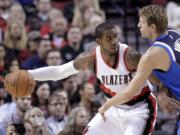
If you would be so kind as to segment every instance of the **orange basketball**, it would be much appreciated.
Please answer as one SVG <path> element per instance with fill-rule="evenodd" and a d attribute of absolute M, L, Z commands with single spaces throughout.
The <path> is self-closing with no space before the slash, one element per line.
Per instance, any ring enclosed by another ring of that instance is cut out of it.
<path fill-rule="evenodd" d="M 4 87 L 12 96 L 17 97 L 24 97 L 29 95 L 34 91 L 35 85 L 35 81 L 29 73 L 25 70 L 17 70 L 9 74 L 5 77 L 4 83 Z"/>

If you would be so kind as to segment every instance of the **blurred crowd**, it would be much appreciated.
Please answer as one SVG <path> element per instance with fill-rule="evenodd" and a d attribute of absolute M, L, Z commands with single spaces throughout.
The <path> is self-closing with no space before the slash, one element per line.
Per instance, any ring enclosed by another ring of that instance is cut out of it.
<path fill-rule="evenodd" d="M 6 74 L 18 69 L 34 69 L 47 66 L 61 65 L 72 60 L 82 52 L 93 49 L 97 46 L 95 41 L 94 32 L 97 25 L 106 21 L 106 14 L 100 7 L 99 0 L 70 0 L 65 3 L 62 8 L 54 8 L 58 6 L 53 5 L 53 0 L 1 0 L 0 3 L 0 80 L 2 80 Z M 14 98 L 5 91 L 3 87 L 3 83 L 0 83 L 0 135 L 12 135 L 13 133 L 19 135 L 81 135 L 83 130 L 91 118 L 96 114 L 98 109 L 105 100 L 105 98 L 98 87 L 95 76 L 91 71 L 86 71 L 59 81 L 38 82 L 32 95 L 22 98 Z M 160 113 L 156 128 L 158 130 L 164 130 L 166 134 L 170 131 L 166 128 L 170 122 L 170 124 L 172 133 L 176 126 L 175 127 L 176 118 L 173 116 L 168 116 L 159 111 Z M 180 26 L 180 21 L 173 22 L 172 18 L 169 18 L 172 22 L 169 26 L 179 30 Z M 168 7 L 173 6 L 177 8 L 177 14 L 180 10 L 180 7 L 174 3 L 170 3 Z M 173 13 L 168 12 L 171 17 Z"/>

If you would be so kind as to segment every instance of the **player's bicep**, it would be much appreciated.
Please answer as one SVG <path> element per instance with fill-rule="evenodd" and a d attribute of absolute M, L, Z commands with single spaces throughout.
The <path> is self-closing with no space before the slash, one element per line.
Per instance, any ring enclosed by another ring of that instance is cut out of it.
<path fill-rule="evenodd" d="M 95 56 L 93 51 L 88 51 L 90 52 L 84 52 L 80 54 L 80 55 L 75 58 L 73 63 L 75 68 L 80 71 L 82 71 L 88 69 L 93 70 L 94 66 L 94 62 Z"/>
<path fill-rule="evenodd" d="M 142 55 L 140 55 L 142 54 L 133 49 L 129 47 L 127 51 L 125 60 L 126 60 L 127 65 L 129 69 L 133 70 L 137 69 L 138 64 Z"/>

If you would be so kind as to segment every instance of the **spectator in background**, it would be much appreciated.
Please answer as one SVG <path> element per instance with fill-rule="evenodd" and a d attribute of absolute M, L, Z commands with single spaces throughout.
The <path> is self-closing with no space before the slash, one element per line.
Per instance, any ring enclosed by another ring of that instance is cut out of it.
<path fill-rule="evenodd" d="M 8 125 L 8 126 L 6 130 L 6 135 L 25 135 L 26 131 L 26 130 L 23 123 L 17 124 L 11 123 L 13 124 Z"/>
<path fill-rule="evenodd" d="M 87 82 L 83 84 L 82 89 L 80 89 L 79 93 L 80 91 L 81 100 L 79 104 L 79 106 L 85 107 L 87 111 L 88 110 L 91 117 L 93 114 L 92 109 L 93 99 L 95 95 L 95 90 L 93 85 L 89 83 L 88 84 Z"/>
<path fill-rule="evenodd" d="M 83 130 L 86 126 L 89 120 L 89 115 L 85 108 L 83 107 L 77 107 L 73 109 L 68 117 L 68 120 L 66 125 L 65 126 L 63 131 L 58 134 L 59 135 L 82 135 Z"/>
<path fill-rule="evenodd" d="M 35 128 L 34 130 L 32 123 L 30 121 L 26 120 L 24 120 L 24 124 L 26 131 L 25 135 L 35 135 L 35 132 L 34 134 L 35 130 Z"/>
<path fill-rule="evenodd" d="M 68 62 L 72 60 L 76 57 L 82 52 L 83 52 L 83 46 L 82 39 L 83 37 L 81 29 L 77 26 L 71 26 L 68 31 L 67 34 L 67 40 L 68 44 L 66 45 L 65 46 L 65 47 L 61 49 L 62 56 L 65 62 Z"/>
<path fill-rule="evenodd" d="M 49 22 L 48 21 L 48 13 L 52 7 L 51 2 L 50 0 L 38 0 L 37 2 L 38 16 L 40 19 L 42 24 Z"/>
<path fill-rule="evenodd" d="M 6 66 L 6 67 L 10 73 L 11 72 L 12 72 L 16 70 L 20 69 L 20 63 L 17 58 L 14 58 L 9 61 L 8 62 Z"/>
<path fill-rule="evenodd" d="M 3 42 L 4 38 L 3 40 L 4 33 L 6 29 L 7 25 L 7 20 L 9 16 L 10 8 L 11 4 L 12 4 L 11 0 L 1 0 L 0 3 L 0 42 Z"/>
<path fill-rule="evenodd" d="M 75 10 L 75 11 L 74 22 L 71 24 L 76 25 L 80 26 L 80 27 L 83 31 L 87 29 L 85 28 L 89 25 L 90 19 L 95 13 L 96 15 L 95 10 L 92 6 L 90 6 L 88 7 L 85 9 L 84 8 L 84 13 L 80 13 L 83 14 L 78 18 L 76 19 L 80 19 L 79 20 L 75 20 L 76 18 L 75 18 L 78 11 Z M 85 33 L 84 31 L 83 33 Z"/>
<path fill-rule="evenodd" d="M 70 1 L 66 6 L 65 4 L 64 11 L 64 15 L 68 21 L 69 22 L 71 23 L 73 20 L 73 18 L 75 15 L 74 16 L 76 8 L 80 8 L 78 9 L 82 12 L 84 12 L 83 10 L 90 6 L 94 7 L 96 11 L 100 11 L 99 0 L 72 0 L 74 1 Z"/>
<path fill-rule="evenodd" d="M 70 109 L 74 107 L 72 106 L 76 106 L 80 101 L 80 97 L 79 90 L 77 82 L 77 77 L 78 76 L 74 75 L 72 76 L 71 76 L 63 80 L 63 83 L 62 81 L 63 88 L 66 92 L 68 96 L 68 100 Z"/>
<path fill-rule="evenodd" d="M 51 49 L 53 50 L 49 50 L 47 53 L 46 60 L 46 62 L 48 66 L 52 66 L 61 65 L 63 62 L 60 51 L 57 49 Z"/>
<path fill-rule="evenodd" d="M 54 20 L 55 18 L 60 17 L 64 17 L 64 16 L 61 10 L 56 8 L 52 8 L 48 13 L 48 17 L 50 21 L 50 22 Z"/>
<path fill-rule="evenodd" d="M 69 104 L 68 100 L 68 96 L 66 91 L 64 89 L 60 88 L 61 89 L 56 89 L 53 93 L 53 94 L 61 96 L 64 98 L 66 104 L 68 105 Z M 67 107 L 68 109 L 68 106 Z"/>
<path fill-rule="evenodd" d="M 47 109 L 48 99 L 50 95 L 50 87 L 48 83 L 46 82 L 41 82 L 43 83 L 39 82 L 41 83 L 37 84 L 37 86 L 33 94 L 32 101 L 32 105 L 38 107 L 44 112 L 44 116 L 47 116 Z"/>
<path fill-rule="evenodd" d="M 11 103 L 7 103 L 0 107 L 0 134 L 2 135 L 6 135 L 6 129 L 8 125 L 13 123 L 14 124 L 18 124 L 23 122 L 23 118 L 26 111 L 31 108 L 31 96 L 26 96 L 28 97 L 13 99 L 15 100 Z"/>
<path fill-rule="evenodd" d="M 94 35 L 95 31 L 95 28 L 100 24 L 106 21 L 105 20 L 105 19 L 99 15 L 98 14 L 94 14 L 90 17 L 92 18 L 89 18 L 89 21 L 87 26 L 84 31 L 84 35 L 90 34 Z"/>
<path fill-rule="evenodd" d="M 10 23 L 8 23 L 7 30 L 6 29 L 4 43 L 7 50 L 7 56 L 8 60 L 13 58 L 16 57 L 21 61 L 22 61 L 27 57 L 29 57 L 27 53 L 26 55 L 27 50 L 26 52 L 27 42 L 27 35 L 24 24 L 20 21 L 19 20 L 15 20 Z"/>
<path fill-rule="evenodd" d="M 14 21 L 8 24 L 7 31 L 5 33 L 5 46 L 10 49 L 14 49 L 21 50 L 26 48 L 27 40 L 27 36 L 26 31 L 24 25 L 25 24 L 21 24 L 23 23 L 17 20 L 14 20 Z"/>
<path fill-rule="evenodd" d="M 29 121 L 32 125 L 34 129 L 34 135 L 51 135 L 49 130 L 48 129 L 47 124 L 44 117 L 43 112 L 39 109 L 40 108 L 34 107 L 32 108 L 25 113 L 24 119 L 25 121 Z"/>
<path fill-rule="evenodd" d="M 97 43 L 96 42 L 94 32 L 95 34 L 95 28 L 100 24 L 106 21 L 100 16 L 96 14 L 94 14 L 89 20 L 89 22 L 85 30 L 84 29 L 84 34 L 83 41 L 84 45 L 83 47 L 85 51 L 91 50 L 96 47 Z"/>
<path fill-rule="evenodd" d="M 72 25 L 77 25 L 82 29 L 86 28 L 87 24 L 88 26 L 89 20 L 92 16 L 92 15 L 97 14 L 103 17 L 105 17 L 105 16 L 104 12 L 100 10 L 99 5 L 99 1 L 97 0 L 79 0 L 81 1 L 77 4 L 76 5 L 74 9 L 74 14 L 73 18 Z"/>
<path fill-rule="evenodd" d="M 5 44 L 0 43 L 0 78 L 3 78 L 7 73 L 8 72 L 5 67 L 6 63 L 5 57 L 6 55 L 6 51 L 4 45 Z"/>
<path fill-rule="evenodd" d="M 51 32 L 49 34 L 52 42 L 54 46 L 54 47 L 60 49 L 58 48 L 62 48 L 64 47 L 66 42 L 65 41 L 64 37 L 67 29 L 68 24 L 67 20 L 63 17 L 57 17 L 53 19 L 53 21 L 52 19 L 50 23 L 51 27 Z"/>
<path fill-rule="evenodd" d="M 12 6 L 10 7 L 10 11 L 9 16 L 7 21 L 9 22 L 7 23 L 10 23 L 15 20 L 21 21 L 23 25 L 24 24 L 25 26 L 26 22 L 26 15 L 24 11 L 22 6 L 18 3 L 16 3 L 12 4 Z"/>
<path fill-rule="evenodd" d="M 56 8 L 51 8 L 49 12 L 48 13 L 48 23 L 43 24 L 41 27 L 40 31 L 42 35 L 48 34 L 48 33 L 52 32 L 51 29 L 51 21 L 52 23 L 55 19 L 56 21 L 56 18 L 60 18 L 64 17 L 61 10 L 60 10 Z"/>
<path fill-rule="evenodd" d="M 177 9 L 178 15 L 177 13 L 176 18 L 174 22 L 174 29 L 178 32 L 180 33 L 180 7 L 178 11 Z"/>
<path fill-rule="evenodd" d="M 29 29 L 29 31 L 38 30 L 40 30 L 43 24 L 43 23 L 39 17 L 38 16 L 38 8 L 37 10 L 36 5 L 28 5 L 30 6 L 27 5 L 22 7 L 24 8 L 24 11 L 25 9 L 27 19 L 25 20 L 27 20 L 27 24 Z"/>
<path fill-rule="evenodd" d="M 31 55 L 36 54 L 37 54 L 37 50 L 41 40 L 41 36 L 39 31 L 37 31 L 33 30 L 35 31 L 30 31 L 28 34 L 28 42 L 27 47 Z"/>
<path fill-rule="evenodd" d="M 180 33 L 180 5 L 178 5 L 174 3 L 174 7 L 172 6 L 173 4 L 173 2 L 170 2 L 169 1 L 169 5 L 167 7 L 168 18 L 169 22 L 168 23 L 170 24 L 168 24 L 170 28 L 172 28 Z M 170 7 L 170 3 L 172 4 Z"/>
<path fill-rule="evenodd" d="M 9 10 L 12 3 L 12 0 L 1 0 L 0 3 L 0 15 L 2 19 L 6 21 L 8 19 L 9 15 Z"/>
<path fill-rule="evenodd" d="M 37 54 L 35 54 L 30 57 L 23 63 L 22 63 L 21 67 L 25 69 L 33 69 L 41 67 L 43 67 L 47 66 L 45 59 L 45 58 L 47 51 L 48 51 L 52 48 L 50 39 L 47 37 L 42 37 L 37 49 Z"/>
<path fill-rule="evenodd" d="M 46 58 L 46 62 L 48 66 L 55 66 L 63 64 L 63 62 L 60 51 L 57 49 L 51 49 L 53 50 L 49 50 L 47 53 Z M 57 81 L 51 81 L 47 82 L 49 83 L 52 90 L 54 90 L 62 86 L 61 82 L 63 81 L 59 80 Z"/>
<path fill-rule="evenodd" d="M 168 20 L 168 27 L 171 28 L 175 28 L 177 24 L 177 22 L 180 22 L 180 21 L 177 20 L 180 20 L 180 6 L 176 3 L 171 1 L 167 3 L 166 7 Z"/>
<path fill-rule="evenodd" d="M 6 131 L 6 135 L 16 135 L 17 134 L 16 131 L 15 126 L 13 124 L 9 124 L 11 125 L 8 125 Z"/>
<path fill-rule="evenodd" d="M 14 71 L 20 69 L 20 64 L 19 60 L 15 57 L 13 58 L 8 61 L 7 62 L 5 66 L 5 67 L 7 71 L 8 73 L 9 71 L 9 73 Z M 12 102 L 12 97 L 9 93 L 8 94 L 6 90 L 6 96 L 4 98 L 5 102 Z"/>
<path fill-rule="evenodd" d="M 2 83 L 0 83 L 0 108 L 5 102 L 5 98 L 7 94 L 4 88 Z"/>
<path fill-rule="evenodd" d="M 68 105 L 67 103 L 66 105 L 66 101 L 64 97 L 60 95 L 54 94 L 54 93 L 49 97 L 48 102 L 48 109 L 50 113 L 49 117 L 47 119 L 47 123 L 50 130 L 52 131 L 53 135 L 57 135 L 59 132 L 63 130 L 66 123 L 67 122 L 66 109 Z"/>

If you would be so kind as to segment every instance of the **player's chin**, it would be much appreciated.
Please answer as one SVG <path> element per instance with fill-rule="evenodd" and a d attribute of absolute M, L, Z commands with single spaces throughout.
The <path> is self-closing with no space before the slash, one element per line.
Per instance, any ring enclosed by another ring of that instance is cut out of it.
<path fill-rule="evenodd" d="M 116 54 L 118 52 L 118 48 L 111 48 L 110 51 L 112 54 Z"/>
<path fill-rule="evenodd" d="M 141 37 L 146 38 L 148 38 L 147 34 L 146 34 L 142 32 L 141 33 Z"/>

